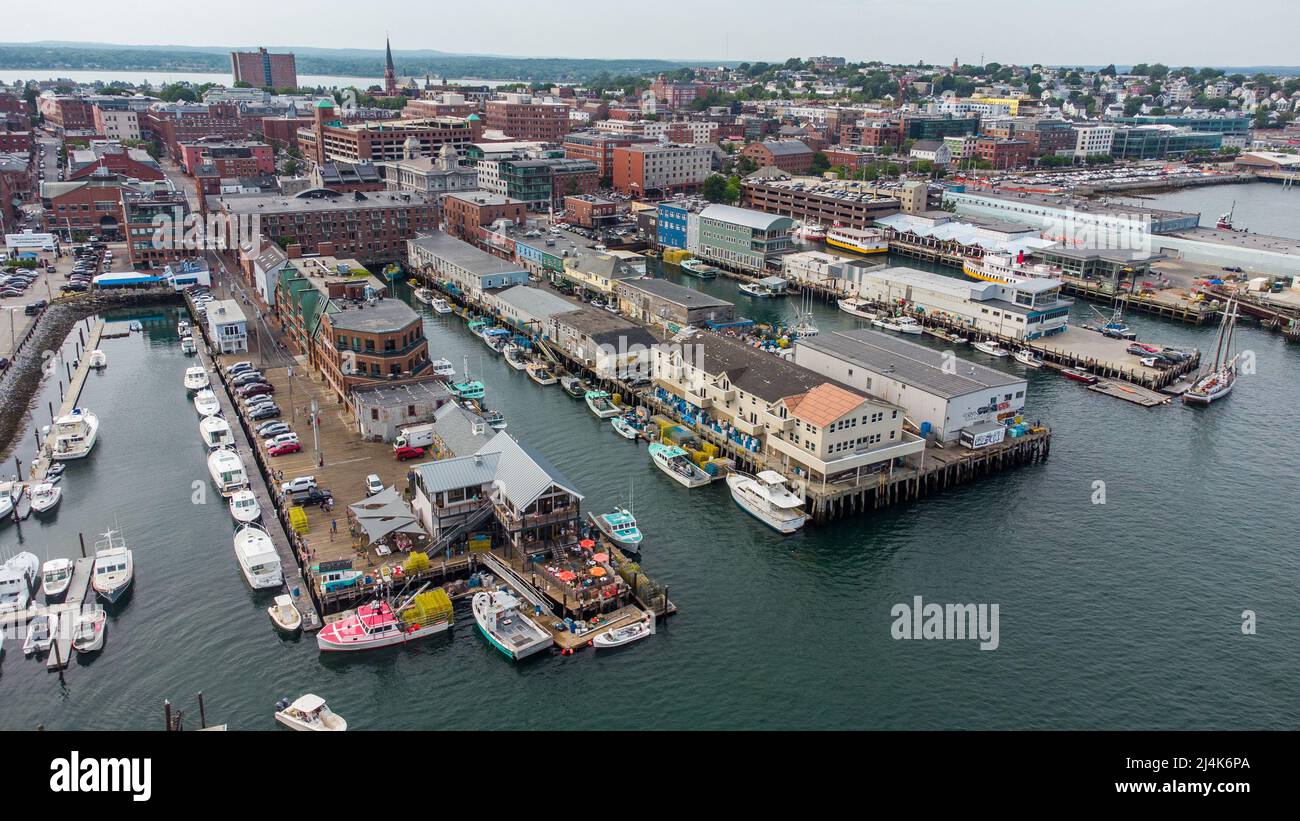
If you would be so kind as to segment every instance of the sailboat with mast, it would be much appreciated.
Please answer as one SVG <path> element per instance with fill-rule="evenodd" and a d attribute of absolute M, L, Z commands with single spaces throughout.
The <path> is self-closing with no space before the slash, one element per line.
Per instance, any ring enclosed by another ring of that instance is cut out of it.
<path fill-rule="evenodd" d="M 1216 340 L 1214 364 L 1211 369 L 1200 374 L 1191 387 L 1181 397 L 1185 404 L 1206 405 L 1226 396 L 1232 391 L 1237 375 L 1237 365 L 1240 354 L 1232 354 L 1232 339 L 1238 314 L 1236 299 L 1230 298 L 1224 309 L 1220 326 Z"/>
<path fill-rule="evenodd" d="M 814 321 L 814 314 L 812 308 L 812 291 L 808 288 L 802 288 L 800 295 L 800 308 L 796 315 L 794 323 L 789 328 L 791 335 L 796 338 L 802 338 L 815 336 L 820 332 Z"/>

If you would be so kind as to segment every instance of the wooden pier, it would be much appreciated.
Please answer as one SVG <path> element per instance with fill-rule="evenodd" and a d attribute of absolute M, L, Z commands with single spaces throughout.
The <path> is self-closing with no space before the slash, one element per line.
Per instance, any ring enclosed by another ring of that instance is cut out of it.
<path fill-rule="evenodd" d="M 1101 380 L 1095 384 L 1087 386 L 1088 390 L 1100 393 L 1134 403 L 1146 407 L 1153 407 L 1169 403 L 1173 399 L 1170 395 L 1120 381 L 1108 380 Z"/>
<path fill-rule="evenodd" d="M 89 352 L 97 349 L 104 334 L 105 322 L 101 318 L 93 327 L 84 347 L 81 348 L 76 370 L 72 375 L 67 389 L 63 395 L 63 402 L 54 418 L 69 415 L 76 406 L 91 370 Z M 34 484 L 43 481 L 46 472 L 51 464 L 56 434 L 53 421 L 40 451 L 31 466 L 30 481 Z"/>
<path fill-rule="evenodd" d="M 94 561 L 93 557 L 82 557 L 75 560 L 72 579 L 63 603 L 48 606 L 48 611 L 58 622 L 58 626 L 54 633 L 55 639 L 46 661 L 47 670 L 55 670 L 66 668 L 72 655 L 72 640 L 76 625 L 76 620 L 83 607 L 90 584 Z"/>

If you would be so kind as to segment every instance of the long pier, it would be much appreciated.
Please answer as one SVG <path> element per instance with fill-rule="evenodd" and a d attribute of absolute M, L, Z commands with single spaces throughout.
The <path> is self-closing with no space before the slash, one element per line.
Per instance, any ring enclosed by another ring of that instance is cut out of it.
<path fill-rule="evenodd" d="M 100 318 L 93 327 L 85 345 L 81 349 L 76 371 L 72 375 L 61 405 L 54 419 L 70 414 L 76 406 L 91 370 L 89 353 L 98 348 L 104 333 L 105 321 Z M 32 483 L 38 483 L 43 480 L 52 460 L 56 437 L 55 426 L 53 420 L 40 452 L 31 466 L 30 479 Z"/>
<path fill-rule="evenodd" d="M 94 561 L 93 557 L 81 557 L 74 561 L 73 575 L 63 603 L 49 606 L 48 611 L 58 624 L 54 632 L 54 642 L 46 662 L 47 669 L 54 670 L 66 668 L 72 655 L 72 640 L 78 614 L 82 609 L 88 591 Z"/>

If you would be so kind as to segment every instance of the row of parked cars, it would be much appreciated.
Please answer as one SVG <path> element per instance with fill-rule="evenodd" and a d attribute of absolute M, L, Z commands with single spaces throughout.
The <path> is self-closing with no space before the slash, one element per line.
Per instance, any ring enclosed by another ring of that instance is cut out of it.
<path fill-rule="evenodd" d="M 4 268 L 0 276 L 0 297 L 22 296 L 33 283 L 40 274 L 32 269 L 14 267 Z"/>
<path fill-rule="evenodd" d="M 281 418 L 281 411 L 274 399 L 275 388 L 251 362 L 238 362 L 224 368 L 228 381 L 241 405 L 241 410 L 251 422 L 262 422 L 254 429 L 268 457 L 275 457 L 301 452 L 302 447 L 298 434 Z M 313 476 L 301 476 L 283 482 L 281 488 L 293 505 L 317 505 L 334 501 L 331 491 L 319 488 Z"/>
<path fill-rule="evenodd" d="M 89 290 L 93 283 L 93 279 L 104 267 L 112 263 L 112 252 L 106 248 L 103 242 L 94 242 L 74 249 L 74 260 L 73 269 L 69 276 L 69 282 L 60 287 L 63 292 L 83 292 Z"/>

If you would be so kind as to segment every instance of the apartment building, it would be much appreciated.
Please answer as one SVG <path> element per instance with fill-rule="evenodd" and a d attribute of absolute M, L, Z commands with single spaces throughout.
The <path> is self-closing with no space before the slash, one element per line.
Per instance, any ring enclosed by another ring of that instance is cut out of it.
<path fill-rule="evenodd" d="M 488 100 L 485 106 L 486 128 L 500 131 L 516 140 L 535 140 L 549 142 L 560 142 L 569 129 L 569 107 L 562 103 L 534 98 L 526 94 L 505 94 L 502 99 Z"/>
<path fill-rule="evenodd" d="M 296 70 L 296 59 L 294 53 L 269 53 L 264 47 L 252 52 L 231 51 L 231 69 L 234 84 L 246 83 L 255 88 L 268 89 L 296 89 L 298 85 Z"/>
<path fill-rule="evenodd" d="M 658 145 L 637 144 L 614 148 L 613 186 L 621 193 L 638 198 L 661 198 L 676 194 L 697 192 L 711 172 L 712 153 L 708 148 L 689 145 Z"/>

